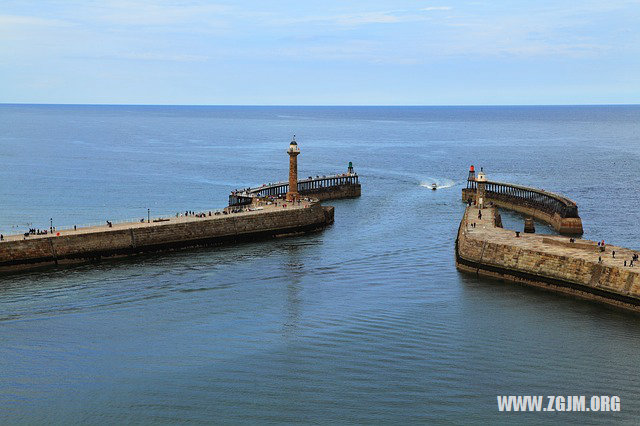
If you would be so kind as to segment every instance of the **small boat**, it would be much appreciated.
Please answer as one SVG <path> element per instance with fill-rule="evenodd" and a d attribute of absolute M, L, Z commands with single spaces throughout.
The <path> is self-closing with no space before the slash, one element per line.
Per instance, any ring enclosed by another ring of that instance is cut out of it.
<path fill-rule="evenodd" d="M 437 185 L 436 183 L 432 183 L 431 188 L 431 189 L 435 191 L 437 189 Z"/>

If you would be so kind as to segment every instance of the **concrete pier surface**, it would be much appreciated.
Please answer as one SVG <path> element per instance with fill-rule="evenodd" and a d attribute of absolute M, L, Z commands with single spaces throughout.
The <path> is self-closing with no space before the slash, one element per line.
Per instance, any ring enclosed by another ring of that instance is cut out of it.
<path fill-rule="evenodd" d="M 83 234 L 127 229 L 131 229 L 155 227 L 170 224 L 200 222 L 204 219 L 219 219 L 231 215 L 238 217 L 257 214 L 282 209 L 284 205 L 291 209 L 303 208 L 312 205 L 313 200 L 307 199 L 301 201 L 300 205 L 292 205 L 283 200 L 275 200 L 272 204 L 262 203 L 258 205 L 246 207 L 235 213 L 231 213 L 231 209 L 220 209 L 218 208 L 201 212 L 197 212 L 193 215 L 186 215 L 183 213 L 179 213 L 175 216 L 151 217 L 149 223 L 145 217 L 138 221 L 113 223 L 111 227 L 107 225 L 107 222 L 103 225 L 80 227 L 74 230 L 68 228 L 50 233 L 38 235 L 33 234 L 25 238 L 23 234 L 13 234 L 4 236 L 4 240 L 0 244 L 7 241 L 29 240 L 41 238 L 48 238 L 60 234 L 59 236 L 79 235 Z M 199 217 L 195 215 L 205 215 Z"/>
<path fill-rule="evenodd" d="M 65 230 L 43 235 L 8 235 L 0 244 L 0 274 L 62 264 L 96 261 L 102 258 L 134 255 L 140 253 L 177 249 L 187 247 L 212 245 L 300 234 L 319 230 L 333 222 L 333 206 L 323 206 L 314 199 L 302 199 L 296 202 L 257 200 L 254 204 L 241 208 L 226 208 L 224 213 L 204 212 L 194 215 L 163 218 L 159 221 L 132 222 Z"/>
<path fill-rule="evenodd" d="M 606 245 L 603 252 L 597 242 L 578 239 L 574 241 L 570 237 L 521 233 L 516 237 L 516 231 L 502 229 L 498 209 L 494 205 L 480 210 L 479 206 L 472 205 L 467 207 L 460 225 L 456 241 L 456 265 L 459 270 L 485 276 L 542 287 L 555 291 L 572 294 L 640 312 L 640 261 L 634 262 L 634 266 L 630 266 L 631 260 L 637 252 L 623 247 Z M 480 211 L 483 217 L 478 218 Z"/>

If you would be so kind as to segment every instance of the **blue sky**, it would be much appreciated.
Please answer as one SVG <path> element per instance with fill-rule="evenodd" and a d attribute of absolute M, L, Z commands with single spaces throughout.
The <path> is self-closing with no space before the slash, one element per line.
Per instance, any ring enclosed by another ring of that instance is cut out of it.
<path fill-rule="evenodd" d="M 379 0 L 268 1 L 56 0 L 20 1 L 0 0 L 0 102 L 55 103 L 315 105 L 436 105 L 640 103 L 640 0 L 529 1 Z"/>

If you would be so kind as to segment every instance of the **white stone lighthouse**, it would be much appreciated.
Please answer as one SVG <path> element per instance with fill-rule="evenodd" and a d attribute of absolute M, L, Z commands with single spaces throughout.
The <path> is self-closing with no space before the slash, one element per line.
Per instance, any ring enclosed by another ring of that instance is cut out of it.
<path fill-rule="evenodd" d="M 481 171 L 478 174 L 476 178 L 477 186 L 477 191 L 476 198 L 477 204 L 480 209 L 484 208 L 485 190 L 486 190 L 485 186 L 487 181 L 486 175 L 481 167 Z"/>

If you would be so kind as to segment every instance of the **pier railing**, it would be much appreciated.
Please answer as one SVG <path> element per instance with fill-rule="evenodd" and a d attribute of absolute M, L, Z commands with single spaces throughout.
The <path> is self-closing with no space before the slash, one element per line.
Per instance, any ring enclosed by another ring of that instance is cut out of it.
<path fill-rule="evenodd" d="M 487 198 L 509 202 L 530 207 L 535 209 L 544 211 L 552 215 L 557 213 L 563 218 L 579 218 L 577 206 L 575 202 L 559 194 L 549 192 L 539 189 L 506 183 L 490 181 L 480 182 L 476 180 L 468 180 L 466 189 L 476 191 L 478 184 L 484 184 Z"/>
<path fill-rule="evenodd" d="M 316 193 L 343 186 L 359 184 L 358 175 L 354 173 L 341 174 L 311 177 L 297 181 L 298 191 L 301 195 L 312 195 Z M 229 206 L 250 204 L 255 197 L 277 197 L 285 195 L 289 190 L 289 186 L 288 182 L 277 182 L 263 185 L 260 187 L 246 189 L 232 192 L 229 198 Z"/>

